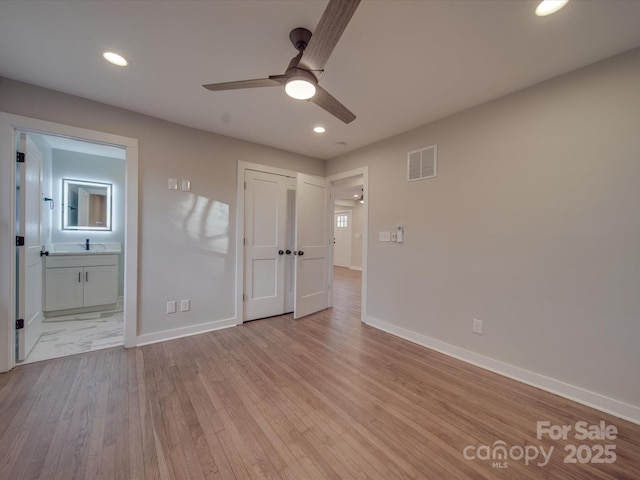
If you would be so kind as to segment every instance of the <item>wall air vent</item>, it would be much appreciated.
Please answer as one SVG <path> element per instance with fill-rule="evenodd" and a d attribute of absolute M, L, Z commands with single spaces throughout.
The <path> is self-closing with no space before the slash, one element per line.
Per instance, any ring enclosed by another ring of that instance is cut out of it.
<path fill-rule="evenodd" d="M 413 181 L 437 177 L 437 145 L 433 145 L 417 150 L 408 152 L 407 159 L 407 181 Z"/>

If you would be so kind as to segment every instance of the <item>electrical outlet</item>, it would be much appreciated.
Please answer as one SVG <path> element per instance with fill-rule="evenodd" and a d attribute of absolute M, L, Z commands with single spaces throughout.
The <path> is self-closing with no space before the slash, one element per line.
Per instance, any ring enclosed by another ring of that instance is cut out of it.
<path fill-rule="evenodd" d="M 190 300 L 188 299 L 183 299 L 185 300 L 181 300 L 180 305 L 181 312 L 185 312 L 190 310 Z"/>
<path fill-rule="evenodd" d="M 172 314 L 176 313 L 176 301 L 168 301 L 166 307 L 166 313 L 168 314 Z"/>
<path fill-rule="evenodd" d="M 475 318 L 473 320 L 472 330 L 474 334 L 475 333 L 481 335 L 483 334 L 483 321 Z"/>

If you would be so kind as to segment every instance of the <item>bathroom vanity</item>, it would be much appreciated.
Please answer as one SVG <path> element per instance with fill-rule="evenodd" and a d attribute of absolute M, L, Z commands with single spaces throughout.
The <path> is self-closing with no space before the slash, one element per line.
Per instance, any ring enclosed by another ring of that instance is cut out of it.
<path fill-rule="evenodd" d="M 49 251 L 49 255 L 45 257 L 44 268 L 44 310 L 46 316 L 51 316 L 102 310 L 115 307 L 118 302 L 118 284 L 119 280 L 118 269 L 120 250 L 120 246 L 99 244 L 93 245 L 94 250 L 83 250 L 79 248 L 66 248 L 60 244 L 55 244 Z"/>

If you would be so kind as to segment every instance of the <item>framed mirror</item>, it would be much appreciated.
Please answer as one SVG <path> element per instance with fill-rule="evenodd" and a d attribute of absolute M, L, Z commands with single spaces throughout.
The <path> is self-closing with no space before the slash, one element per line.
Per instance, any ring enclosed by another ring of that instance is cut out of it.
<path fill-rule="evenodd" d="M 63 179 L 62 226 L 63 230 L 111 230 L 112 190 L 112 184 L 68 179 Z"/>

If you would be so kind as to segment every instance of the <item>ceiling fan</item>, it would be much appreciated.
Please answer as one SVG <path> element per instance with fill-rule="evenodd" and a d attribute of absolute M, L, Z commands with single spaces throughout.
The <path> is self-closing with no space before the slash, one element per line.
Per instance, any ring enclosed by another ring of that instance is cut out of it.
<path fill-rule="evenodd" d="M 292 59 L 283 75 L 273 75 L 266 78 L 237 81 L 202 85 L 209 90 L 216 91 L 276 86 L 284 86 L 287 94 L 292 97 L 298 99 L 309 100 L 347 124 L 354 120 L 356 116 L 323 88 L 318 85 L 318 81 L 327 61 L 359 4 L 361 0 L 330 0 L 313 34 L 305 28 L 296 28 L 290 32 L 289 38 L 299 53 Z"/>

